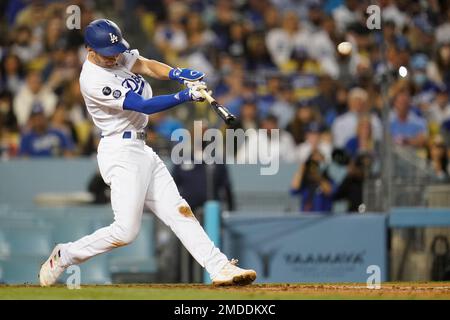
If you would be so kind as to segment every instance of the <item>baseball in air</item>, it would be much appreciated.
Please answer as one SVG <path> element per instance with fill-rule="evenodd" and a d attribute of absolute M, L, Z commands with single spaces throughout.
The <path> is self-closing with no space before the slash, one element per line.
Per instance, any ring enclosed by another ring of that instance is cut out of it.
<path fill-rule="evenodd" d="M 349 55 L 351 52 L 352 48 L 352 44 L 350 42 L 344 41 L 346 42 L 341 42 L 337 47 L 338 52 L 343 55 Z"/>

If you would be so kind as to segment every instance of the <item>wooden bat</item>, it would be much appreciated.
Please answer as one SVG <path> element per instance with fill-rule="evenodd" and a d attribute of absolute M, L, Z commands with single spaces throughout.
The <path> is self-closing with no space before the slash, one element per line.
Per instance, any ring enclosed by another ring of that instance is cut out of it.
<path fill-rule="evenodd" d="M 218 115 L 223 119 L 225 123 L 229 125 L 233 123 L 236 119 L 236 117 L 232 114 L 223 106 L 216 101 L 208 92 L 203 89 L 200 91 L 205 98 Z"/>

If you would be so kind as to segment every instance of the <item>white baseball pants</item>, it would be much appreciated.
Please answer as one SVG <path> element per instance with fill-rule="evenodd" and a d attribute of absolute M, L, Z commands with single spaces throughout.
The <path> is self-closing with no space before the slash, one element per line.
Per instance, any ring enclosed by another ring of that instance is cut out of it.
<path fill-rule="evenodd" d="M 166 224 L 170 227 L 186 248 L 199 264 L 213 277 L 221 270 L 228 261 L 227 257 L 219 250 L 209 238 L 198 221 L 192 213 L 188 204 L 180 195 L 174 181 L 164 163 L 154 151 L 141 140 L 133 139 L 124 139 L 120 136 L 102 138 L 98 148 L 98 163 L 101 174 L 104 180 L 111 188 L 111 202 L 114 215 L 114 223 L 78 240 L 62 245 L 61 260 L 64 266 L 81 263 L 94 256 L 131 243 L 137 236 L 140 229 L 144 205 Z"/>

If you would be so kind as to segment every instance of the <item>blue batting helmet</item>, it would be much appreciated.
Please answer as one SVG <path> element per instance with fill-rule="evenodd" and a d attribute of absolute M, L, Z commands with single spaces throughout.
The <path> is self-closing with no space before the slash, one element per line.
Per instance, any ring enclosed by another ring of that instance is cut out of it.
<path fill-rule="evenodd" d="M 127 41 L 123 39 L 122 34 L 119 28 L 115 23 L 110 20 L 104 19 L 99 19 L 91 22 L 86 28 L 84 34 L 85 39 L 85 43 L 95 51 L 104 56 L 113 56 L 123 52 L 128 49 L 129 49 L 129 45 Z"/>

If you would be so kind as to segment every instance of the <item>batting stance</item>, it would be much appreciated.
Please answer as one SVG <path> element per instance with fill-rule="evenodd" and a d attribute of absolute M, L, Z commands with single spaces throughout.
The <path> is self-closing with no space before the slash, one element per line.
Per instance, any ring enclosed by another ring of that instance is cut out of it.
<path fill-rule="evenodd" d="M 211 241 L 193 214 L 188 204 L 181 196 L 166 166 L 156 153 L 145 144 L 145 129 L 148 119 L 147 115 L 165 110 L 187 101 L 203 101 L 202 89 L 206 89 L 202 72 L 188 69 L 172 68 L 165 64 L 139 56 L 138 50 L 130 50 L 117 25 L 110 20 L 102 19 L 91 22 L 85 29 L 85 38 L 88 54 L 80 75 L 80 87 L 88 110 L 95 124 L 103 132 L 98 148 L 97 160 L 102 177 L 111 189 L 111 202 L 114 213 L 114 223 L 76 241 L 56 245 L 47 261 L 41 267 L 39 276 L 41 286 L 49 286 L 55 283 L 60 275 L 69 265 L 81 263 L 94 256 L 131 243 L 137 236 L 140 228 L 144 205 L 169 226 L 200 265 L 206 269 L 215 285 L 249 284 L 256 279 L 256 271 L 242 269 L 236 266 L 235 260 L 230 261 Z M 149 84 L 141 75 L 145 75 L 162 80 L 175 80 L 186 85 L 186 89 L 174 94 L 152 97 L 152 90 Z"/>

